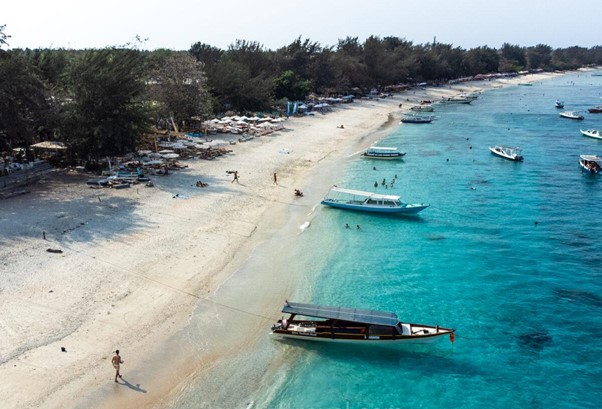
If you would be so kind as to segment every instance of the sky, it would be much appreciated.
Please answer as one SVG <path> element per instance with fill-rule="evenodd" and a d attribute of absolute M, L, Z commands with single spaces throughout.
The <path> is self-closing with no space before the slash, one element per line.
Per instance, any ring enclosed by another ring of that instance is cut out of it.
<path fill-rule="evenodd" d="M 602 12 L 602 1 L 594 0 L 462 0 L 256 0 L 252 1 L 218 0 L 105 0 L 97 1 L 75 0 L 10 0 L 0 7 L 0 25 L 6 25 L 4 33 L 12 37 L 7 40 L 8 48 L 64 48 L 75 49 L 98 48 L 136 44 L 137 48 L 152 50 L 160 48 L 187 50 L 197 41 L 225 50 L 238 39 L 260 42 L 266 49 L 274 50 L 289 44 L 299 37 L 328 46 L 337 45 L 339 38 L 356 37 L 362 42 L 371 35 L 380 37 L 395 36 L 420 45 L 435 41 L 467 49 L 483 46 L 500 48 L 504 42 L 526 47 L 544 43 L 558 49 L 574 46 L 590 47 L 602 44 L 597 28 Z"/>

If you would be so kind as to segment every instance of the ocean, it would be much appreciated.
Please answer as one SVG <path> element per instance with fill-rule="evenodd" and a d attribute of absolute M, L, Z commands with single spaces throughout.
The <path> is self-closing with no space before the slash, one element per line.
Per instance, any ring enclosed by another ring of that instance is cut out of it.
<path fill-rule="evenodd" d="M 602 104 L 602 77 L 577 72 L 526 86 L 514 86 L 486 91 L 470 105 L 437 105 L 432 124 L 405 124 L 397 126 L 379 145 L 397 146 L 408 153 L 403 161 L 375 161 L 355 157 L 345 162 L 334 185 L 373 192 L 375 180 L 380 184 L 376 192 L 400 195 L 406 202 L 431 204 L 417 217 L 381 216 L 317 207 L 311 226 L 300 236 L 291 254 L 292 268 L 304 268 L 304 276 L 293 301 L 393 311 L 404 321 L 456 328 L 455 344 L 445 340 L 433 345 L 396 348 L 328 345 L 305 342 L 272 342 L 284 361 L 274 378 L 253 399 L 255 408 L 345 409 L 354 408 L 599 408 L 602 401 L 602 177 L 583 174 L 578 165 L 579 154 L 602 154 L 602 141 L 581 136 L 579 129 L 602 129 L 602 114 L 588 114 L 586 108 Z M 525 162 L 516 163 L 492 155 L 487 147 L 498 145 L 521 146 Z M 583 122 L 560 118 L 553 101 L 564 100 L 566 110 L 585 111 Z"/>

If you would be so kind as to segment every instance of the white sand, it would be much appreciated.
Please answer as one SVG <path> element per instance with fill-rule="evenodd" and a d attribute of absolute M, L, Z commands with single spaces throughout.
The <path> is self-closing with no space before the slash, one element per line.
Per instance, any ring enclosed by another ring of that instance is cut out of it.
<path fill-rule="evenodd" d="M 330 186 L 338 163 L 383 137 L 399 121 L 401 102 L 404 110 L 423 99 L 436 100 L 443 96 L 547 78 L 553 74 L 533 76 L 405 92 L 392 98 L 358 102 L 338 107 L 326 115 L 291 119 L 285 123 L 287 130 L 231 146 L 233 153 L 213 161 L 188 161 L 189 168 L 163 177 L 154 177 L 155 188 L 137 187 L 122 190 L 90 189 L 85 185 L 86 176 L 57 174 L 32 188 L 30 194 L 0 201 L 0 378 L 0 406 L 8 408 L 122 408 L 163 407 L 174 405 L 191 382 L 204 384 L 207 395 L 198 399 L 208 407 L 244 407 L 248 398 L 269 376 L 271 355 L 257 346 L 264 341 L 271 322 L 265 317 L 278 317 L 282 301 L 294 292 L 299 278 L 286 275 L 286 250 L 300 233 L 299 225 L 311 219 L 311 210 Z M 122 351 L 124 382 L 115 385 L 110 359 L 115 348 Z M 242 391 L 224 401 L 227 389 L 244 377 L 247 381 Z M 237 369 L 240 362 L 251 362 L 256 351 L 265 364 Z M 233 183 L 226 170 L 239 170 L 241 184 Z M 269 254 L 275 255 L 269 271 L 262 267 Z M 294 198 L 292 189 L 299 188 L 305 192 L 304 198 Z M 195 188 L 197 179 L 209 184 L 208 188 Z M 46 252 L 48 248 L 63 250 L 60 254 Z M 273 184 L 272 173 L 278 174 L 278 185 Z M 252 316 L 237 309 L 253 311 Z M 176 193 L 187 198 L 172 198 Z"/>

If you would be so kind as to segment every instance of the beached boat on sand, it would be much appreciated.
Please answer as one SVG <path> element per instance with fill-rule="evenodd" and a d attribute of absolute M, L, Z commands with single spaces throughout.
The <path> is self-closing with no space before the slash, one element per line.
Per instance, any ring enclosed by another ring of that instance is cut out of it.
<path fill-rule="evenodd" d="M 583 120 L 585 116 L 581 115 L 575 111 L 565 111 L 560 113 L 560 116 L 564 118 L 576 120 Z"/>
<path fill-rule="evenodd" d="M 429 343 L 437 341 L 443 338 L 449 338 L 453 344 L 455 330 L 438 326 L 401 322 L 395 313 L 385 311 L 307 304 L 286 301 L 282 309 L 283 313 L 290 314 L 289 318 L 279 320 L 272 326 L 270 335 L 276 339 L 295 339 L 336 343 L 345 343 L 365 345 L 380 345 L 397 346 L 406 344 Z M 298 319 L 297 316 L 307 317 L 309 319 Z"/>
<path fill-rule="evenodd" d="M 402 158 L 406 153 L 404 152 L 400 152 L 397 147 L 386 147 L 372 146 L 366 150 L 362 155 L 363 158 L 390 160 Z"/>
<path fill-rule="evenodd" d="M 521 148 L 517 147 L 511 147 L 498 145 L 493 147 L 489 147 L 489 150 L 494 154 L 503 158 L 514 161 L 523 161 L 524 158 L 521 154 Z"/>
<path fill-rule="evenodd" d="M 405 203 L 400 200 L 400 196 L 379 194 L 375 193 L 356 190 L 339 188 L 335 186 L 331 188 L 329 192 L 320 203 L 324 205 L 341 209 L 368 212 L 396 214 L 415 214 L 427 208 L 429 204 L 411 204 Z"/>
<path fill-rule="evenodd" d="M 582 169 L 583 170 L 591 174 L 597 174 L 601 172 L 602 168 L 602 158 L 596 155 L 580 155 L 579 163 Z"/>
<path fill-rule="evenodd" d="M 599 130 L 593 129 L 589 129 L 587 130 L 580 130 L 581 134 L 585 136 L 597 139 L 602 139 L 602 134 Z"/>

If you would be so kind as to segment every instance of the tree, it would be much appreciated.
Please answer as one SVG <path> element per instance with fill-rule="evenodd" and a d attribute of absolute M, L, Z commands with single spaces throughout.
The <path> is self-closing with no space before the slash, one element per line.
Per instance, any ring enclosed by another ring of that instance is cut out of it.
<path fill-rule="evenodd" d="M 165 51 L 167 55 L 156 57 L 157 61 L 153 61 L 148 84 L 148 94 L 150 98 L 156 105 L 156 110 L 160 117 L 168 119 L 177 124 L 194 116 L 204 117 L 208 116 L 211 110 L 210 96 L 206 89 L 206 78 L 203 71 L 203 65 L 196 60 L 193 56 L 185 52 Z"/>
<path fill-rule="evenodd" d="M 143 58 L 140 52 L 127 49 L 108 48 L 100 50 L 88 50 L 74 64 L 68 74 L 69 84 L 69 99 L 65 100 L 61 129 L 62 137 L 76 152 L 84 157 L 96 158 L 119 155 L 134 150 L 139 139 L 149 128 L 152 118 L 148 107 L 141 98 L 146 87 L 142 76 Z"/>
<path fill-rule="evenodd" d="M 274 80 L 274 94 L 277 99 L 285 98 L 291 101 L 305 100 L 310 91 L 310 82 L 300 78 L 291 70 L 287 70 Z"/>
<path fill-rule="evenodd" d="M 527 54 L 528 69 L 532 70 L 535 69 L 543 69 L 549 66 L 551 61 L 552 55 L 552 49 L 549 45 L 539 44 L 536 46 L 527 48 L 526 52 Z"/>
<path fill-rule="evenodd" d="M 0 50 L 0 148 L 3 149 L 30 144 L 36 135 L 38 127 L 44 125 L 50 109 L 49 95 L 44 82 L 40 79 L 39 72 L 24 58 L 13 52 Z"/>
<path fill-rule="evenodd" d="M 6 34 L 4 31 L 6 27 L 6 25 L 0 25 L 0 48 L 5 45 L 9 45 L 8 44 L 6 40 L 12 36 Z"/>

